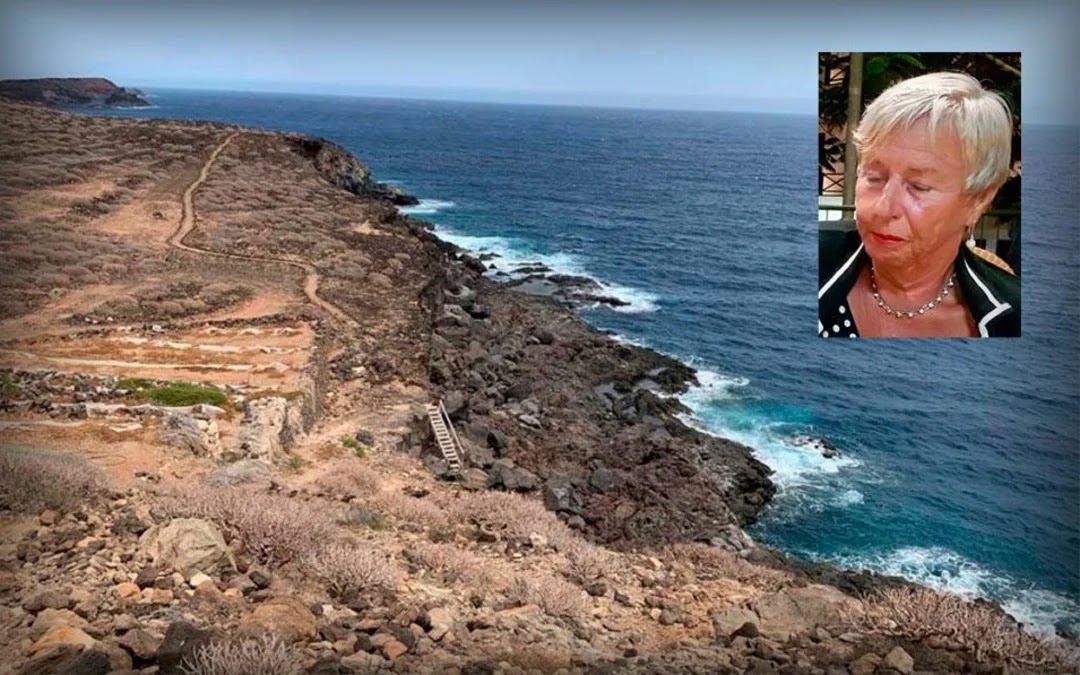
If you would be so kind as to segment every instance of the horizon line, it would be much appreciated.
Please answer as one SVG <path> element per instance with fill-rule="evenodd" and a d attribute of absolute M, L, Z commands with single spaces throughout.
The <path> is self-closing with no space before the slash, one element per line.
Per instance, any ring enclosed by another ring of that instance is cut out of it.
<path fill-rule="evenodd" d="M 637 104 L 610 102 L 582 101 L 523 100 L 499 97 L 503 94 L 531 97 L 591 95 L 587 92 L 533 92 L 523 90 L 476 89 L 478 98 L 471 97 L 461 90 L 420 87 L 403 87 L 401 92 L 393 92 L 394 87 L 382 87 L 383 91 L 356 93 L 358 92 L 295 90 L 286 85 L 265 84 L 246 87 L 242 85 L 216 84 L 186 85 L 145 83 L 119 86 L 143 90 L 216 91 L 235 93 L 303 95 L 363 99 L 380 99 L 464 103 L 487 105 L 511 105 L 594 109 L 647 110 L 664 112 L 739 113 L 753 113 L 805 117 L 816 117 L 817 101 L 813 101 L 813 111 L 771 110 L 761 107 L 752 107 L 737 109 L 718 107 L 720 104 L 706 102 L 696 105 L 679 106 L 673 103 Z M 796 104 L 803 99 L 790 98 L 781 100 Z M 631 94 L 616 93 L 611 96 L 626 96 Z M 660 97 L 664 94 L 645 94 Z M 331 89 L 339 85 L 330 85 Z"/>

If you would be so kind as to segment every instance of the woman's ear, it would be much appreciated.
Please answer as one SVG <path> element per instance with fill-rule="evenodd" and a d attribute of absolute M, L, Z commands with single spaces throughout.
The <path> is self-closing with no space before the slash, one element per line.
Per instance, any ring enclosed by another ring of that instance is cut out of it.
<path fill-rule="evenodd" d="M 995 187 L 983 190 L 970 196 L 970 205 L 969 225 L 974 226 L 982 215 L 989 207 L 992 203 L 999 188 Z"/>

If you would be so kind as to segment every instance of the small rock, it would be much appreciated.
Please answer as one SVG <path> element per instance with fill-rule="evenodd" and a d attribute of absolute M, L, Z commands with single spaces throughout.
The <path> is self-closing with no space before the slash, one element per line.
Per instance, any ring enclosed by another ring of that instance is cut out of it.
<path fill-rule="evenodd" d="M 126 672 L 131 671 L 133 664 L 133 660 L 130 654 L 115 641 L 115 640 L 111 639 L 103 642 L 100 642 L 94 651 L 99 651 L 105 654 L 109 660 L 109 673 Z"/>
<path fill-rule="evenodd" d="M 140 589 L 138 585 L 129 581 L 125 581 L 112 587 L 111 592 L 118 597 L 122 599 L 132 598 L 138 596 L 140 593 Z"/>
<path fill-rule="evenodd" d="M 249 634 L 257 634 L 262 631 L 267 631 L 280 637 L 287 642 L 295 642 L 314 639 L 317 634 L 315 617 L 305 603 L 294 597 L 286 596 L 267 600 L 241 621 L 240 631 Z"/>
<path fill-rule="evenodd" d="M 914 659 L 901 647 L 896 645 L 886 656 L 883 663 L 887 667 L 891 668 L 905 675 L 910 675 L 914 670 Z"/>
<path fill-rule="evenodd" d="M 213 580 L 207 575 L 199 572 L 192 575 L 188 583 L 193 589 L 197 588 L 205 583 L 213 583 Z"/>
<path fill-rule="evenodd" d="M 270 574 L 260 569 L 255 568 L 248 572 L 248 577 L 255 585 L 257 589 L 265 589 L 269 587 L 272 581 Z"/>
<path fill-rule="evenodd" d="M 742 626 L 732 633 L 731 637 L 742 636 L 748 638 L 757 638 L 760 634 L 757 625 L 751 621 L 746 621 Z"/>
<path fill-rule="evenodd" d="M 52 510 L 45 510 L 40 514 L 39 519 L 40 524 L 46 526 L 51 526 L 55 524 L 59 518 L 59 514 Z"/>
<path fill-rule="evenodd" d="M 603 465 L 599 465 L 590 475 L 589 484 L 592 489 L 597 492 L 604 493 L 609 492 L 614 489 L 615 485 L 614 475 L 612 471 Z"/>
<path fill-rule="evenodd" d="M 145 588 L 152 587 L 156 581 L 158 576 L 158 571 L 155 567 L 143 567 L 138 573 L 134 582 L 140 589 Z"/>
<path fill-rule="evenodd" d="M 37 641 L 28 649 L 30 656 L 50 647 L 68 645 L 81 647 L 85 649 L 93 648 L 97 644 L 96 640 L 80 629 L 65 625 L 59 625 L 46 632 L 44 636 Z"/>
<path fill-rule="evenodd" d="M 158 605 L 169 605 L 175 598 L 172 590 L 156 588 L 148 588 L 141 591 L 141 600 L 146 603 Z"/>
<path fill-rule="evenodd" d="M 56 609 L 70 609 L 74 604 L 69 595 L 56 590 L 47 590 L 35 594 L 24 600 L 22 606 L 25 611 L 32 613 L 37 613 L 47 608 Z"/>
<path fill-rule="evenodd" d="M 585 585 L 585 590 L 591 597 L 602 597 L 606 596 L 608 588 L 607 584 L 601 580 L 596 580 Z"/>
<path fill-rule="evenodd" d="M 435 641 L 439 641 L 450 631 L 453 626 L 454 622 L 453 616 L 446 609 L 440 608 L 434 608 L 427 611 L 422 619 L 424 625 L 428 631 L 428 637 Z"/>
<path fill-rule="evenodd" d="M 39 613 L 32 624 L 32 635 L 36 638 L 44 635 L 54 628 L 62 626 L 66 626 L 85 631 L 89 630 L 89 622 L 70 610 L 46 608 Z"/>
<path fill-rule="evenodd" d="M 382 645 L 382 653 L 388 658 L 392 660 L 401 656 L 408 652 L 408 647 L 396 639 L 391 639 Z"/>
<path fill-rule="evenodd" d="M 754 657 L 751 660 L 751 667 L 745 671 L 745 675 L 779 675 L 779 671 L 774 663 L 770 661 Z"/>
<path fill-rule="evenodd" d="M 882 663 L 882 658 L 875 653 L 869 652 L 860 657 L 847 665 L 851 675 L 873 675 L 878 666 Z"/>
<path fill-rule="evenodd" d="M 184 660 L 192 657 L 197 649 L 209 643 L 216 636 L 212 631 L 199 629 L 195 625 L 185 621 L 176 621 L 169 626 L 162 641 L 157 650 L 156 659 L 160 675 L 187 675 L 187 670 L 181 669 L 181 665 Z"/>
<path fill-rule="evenodd" d="M 88 650 L 81 647 L 70 645 L 49 648 L 40 652 L 18 670 L 16 675 L 106 675 L 111 669 L 111 663 L 108 655 L 101 651 L 94 649 Z"/>
<path fill-rule="evenodd" d="M 364 652 L 358 652 L 348 656 L 342 657 L 340 663 L 351 670 L 346 672 L 366 673 L 374 673 L 379 671 L 384 665 L 388 665 L 384 659 L 377 655 Z"/>
<path fill-rule="evenodd" d="M 118 643 L 135 657 L 141 660 L 148 660 L 153 658 L 158 651 L 162 643 L 162 639 L 154 636 L 147 631 L 140 628 L 136 628 L 127 632 L 118 638 Z"/>
<path fill-rule="evenodd" d="M 112 626 L 114 632 L 119 633 L 132 630 L 138 627 L 139 625 L 135 618 L 128 614 L 119 614 L 114 616 Z"/>
<path fill-rule="evenodd" d="M 459 479 L 462 488 L 472 491 L 477 491 L 482 490 L 487 486 L 488 480 L 488 474 L 480 468 L 469 468 L 462 472 Z"/>

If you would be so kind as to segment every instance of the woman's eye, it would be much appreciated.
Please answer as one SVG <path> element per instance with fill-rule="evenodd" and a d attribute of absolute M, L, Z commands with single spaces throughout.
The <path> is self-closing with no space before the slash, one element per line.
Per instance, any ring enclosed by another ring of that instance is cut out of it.
<path fill-rule="evenodd" d="M 916 192 L 928 192 L 931 188 L 925 185 L 917 183 L 912 183 L 911 186 Z"/>
<path fill-rule="evenodd" d="M 877 174 L 865 174 L 864 177 L 867 182 L 872 184 L 876 184 L 882 182 L 882 177 Z"/>

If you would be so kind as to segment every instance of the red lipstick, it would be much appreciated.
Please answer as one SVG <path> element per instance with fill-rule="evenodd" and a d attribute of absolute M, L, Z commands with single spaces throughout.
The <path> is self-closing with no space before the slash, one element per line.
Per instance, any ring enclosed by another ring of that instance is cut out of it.
<path fill-rule="evenodd" d="M 872 232 L 871 235 L 879 242 L 887 244 L 892 243 L 896 243 L 904 241 L 902 238 L 892 235 L 881 233 Z"/>

